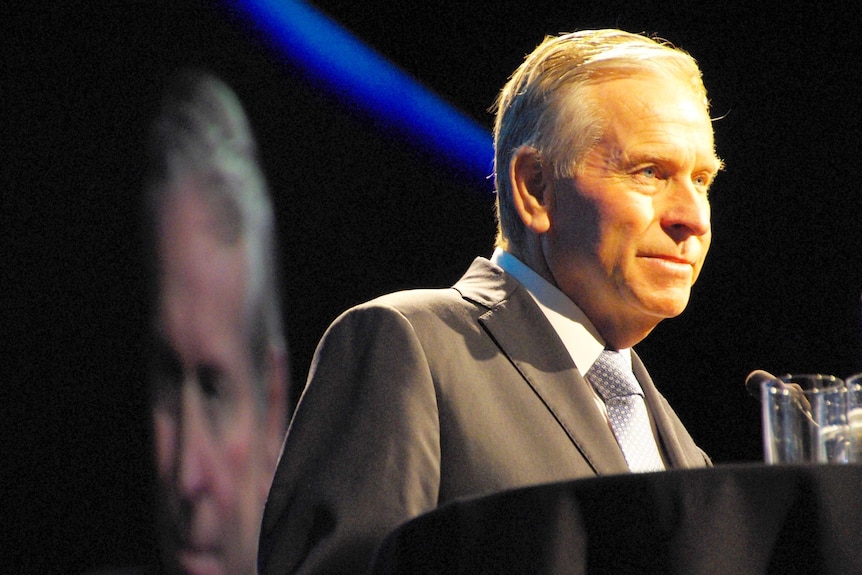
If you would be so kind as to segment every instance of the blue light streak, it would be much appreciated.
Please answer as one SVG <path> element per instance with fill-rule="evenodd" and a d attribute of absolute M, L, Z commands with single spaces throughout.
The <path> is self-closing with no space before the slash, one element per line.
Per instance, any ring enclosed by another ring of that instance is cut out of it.
<path fill-rule="evenodd" d="M 490 176 L 493 165 L 493 147 L 490 135 L 474 121 L 448 104 L 320 12 L 302 1 L 294 0 L 224 0 L 242 11 L 251 22 L 278 50 L 281 54 L 332 93 L 361 107 L 375 120 L 385 125 L 387 129 L 404 135 L 408 141 L 477 183 L 487 192 L 493 191 Z"/>

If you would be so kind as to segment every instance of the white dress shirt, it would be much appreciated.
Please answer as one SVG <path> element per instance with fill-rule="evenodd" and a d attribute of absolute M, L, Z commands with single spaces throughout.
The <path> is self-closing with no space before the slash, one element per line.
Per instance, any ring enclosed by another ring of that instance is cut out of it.
<path fill-rule="evenodd" d="M 517 280 L 529 293 L 547 318 L 562 341 L 583 378 L 605 348 L 604 340 L 588 318 L 572 300 L 562 292 L 513 255 L 497 247 L 490 260 Z M 610 426 L 605 404 L 593 387 L 589 386 L 597 406 Z M 618 350 L 631 367 L 631 350 L 627 348 Z M 656 432 L 654 425 L 652 425 L 654 439 Z"/>
<path fill-rule="evenodd" d="M 515 278 L 529 292 L 553 327 L 568 351 L 581 376 L 585 376 L 605 347 L 605 342 L 591 322 L 575 303 L 562 292 L 513 255 L 497 247 L 490 260 Z M 631 353 L 629 348 L 618 350 L 631 365 Z"/>

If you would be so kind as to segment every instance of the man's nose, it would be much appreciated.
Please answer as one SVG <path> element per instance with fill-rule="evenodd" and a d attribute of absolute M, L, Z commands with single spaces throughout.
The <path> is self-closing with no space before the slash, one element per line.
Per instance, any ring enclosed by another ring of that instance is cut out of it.
<path fill-rule="evenodd" d="M 178 481 L 179 487 L 185 497 L 193 499 L 206 490 L 212 474 L 213 454 L 213 446 L 200 397 L 194 390 L 194 386 L 186 385 L 183 392 L 182 421 L 180 428 L 179 446 Z"/>
<path fill-rule="evenodd" d="M 687 181 L 674 181 L 673 185 L 666 197 L 661 221 L 663 226 L 669 234 L 679 241 L 691 236 L 702 236 L 707 234 L 711 228 L 710 218 L 711 214 L 709 201 L 706 193 L 692 182 Z"/>

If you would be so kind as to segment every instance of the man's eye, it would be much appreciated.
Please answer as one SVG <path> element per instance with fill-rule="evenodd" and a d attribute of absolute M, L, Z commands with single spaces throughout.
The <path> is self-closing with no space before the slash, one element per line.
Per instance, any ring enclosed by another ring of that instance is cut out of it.
<path fill-rule="evenodd" d="M 220 372 L 217 368 L 210 366 L 201 366 L 198 371 L 198 379 L 201 390 L 206 398 L 217 399 L 220 395 L 222 391 L 222 376 Z"/>
<path fill-rule="evenodd" d="M 658 173 L 657 169 L 653 166 L 649 166 L 641 169 L 641 174 L 645 177 L 651 179 L 658 177 Z"/>

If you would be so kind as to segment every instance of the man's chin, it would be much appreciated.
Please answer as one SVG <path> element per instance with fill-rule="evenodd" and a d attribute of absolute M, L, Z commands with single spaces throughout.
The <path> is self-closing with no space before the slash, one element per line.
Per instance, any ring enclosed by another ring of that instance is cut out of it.
<path fill-rule="evenodd" d="M 690 296 L 690 288 L 687 286 L 673 289 L 667 289 L 649 295 L 653 296 L 644 301 L 644 305 L 652 316 L 662 319 L 666 319 L 679 316 L 686 308 L 689 302 Z"/>

